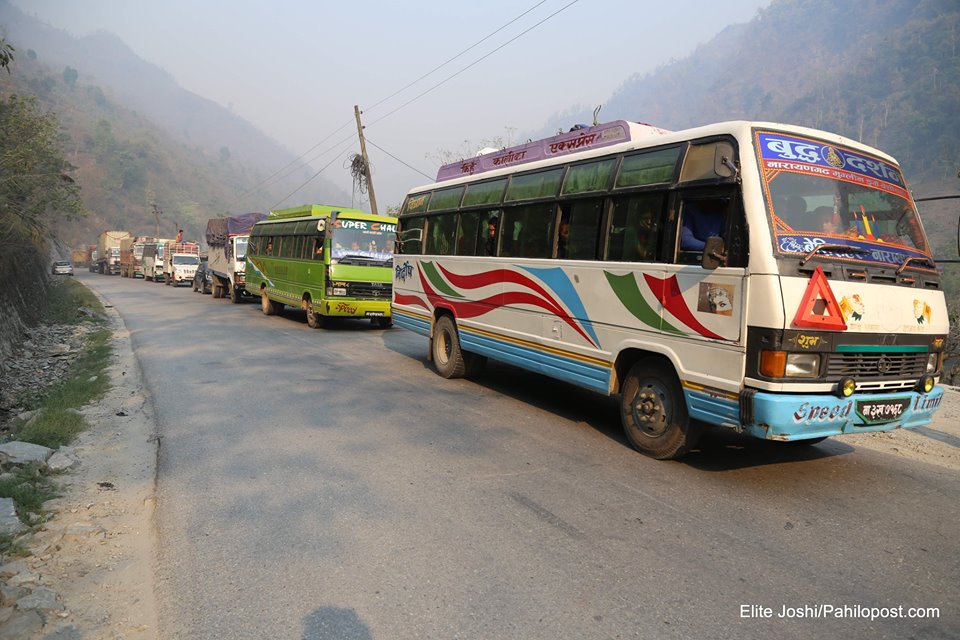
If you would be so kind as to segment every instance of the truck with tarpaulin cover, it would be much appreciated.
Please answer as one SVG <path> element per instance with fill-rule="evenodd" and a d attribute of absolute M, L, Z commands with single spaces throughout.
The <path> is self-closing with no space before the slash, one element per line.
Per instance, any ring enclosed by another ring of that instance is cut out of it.
<path fill-rule="evenodd" d="M 120 274 L 120 244 L 123 239 L 130 238 L 131 234 L 126 231 L 106 231 L 101 233 L 98 239 L 98 271 L 102 274 L 115 275 Z"/>
<path fill-rule="evenodd" d="M 212 275 L 212 297 L 219 298 L 229 296 L 232 302 L 238 303 L 243 295 L 247 295 L 245 287 L 245 263 L 249 234 L 254 224 L 268 217 L 262 213 L 247 213 L 234 216 L 213 218 L 207 221 L 206 240 L 208 247 L 208 265 Z"/>

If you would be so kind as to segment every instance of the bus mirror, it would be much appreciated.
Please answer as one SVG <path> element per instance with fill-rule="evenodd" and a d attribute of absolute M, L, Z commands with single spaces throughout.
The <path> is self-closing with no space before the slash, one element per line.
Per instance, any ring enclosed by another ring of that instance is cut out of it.
<path fill-rule="evenodd" d="M 317 231 L 321 234 L 325 233 L 326 224 L 326 220 L 322 217 L 317 223 Z"/>
<path fill-rule="evenodd" d="M 701 264 L 704 269 L 713 270 L 722 266 L 726 266 L 727 258 L 723 239 L 717 236 L 711 236 L 706 241 L 703 252 Z"/>
<path fill-rule="evenodd" d="M 734 162 L 734 150 L 731 144 L 722 142 L 715 145 L 714 171 L 716 175 L 722 178 L 729 178 L 738 176 L 739 170 Z"/>

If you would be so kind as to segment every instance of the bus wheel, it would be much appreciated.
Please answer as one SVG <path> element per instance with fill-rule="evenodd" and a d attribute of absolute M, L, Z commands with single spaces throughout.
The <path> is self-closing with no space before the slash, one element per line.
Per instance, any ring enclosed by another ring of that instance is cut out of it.
<path fill-rule="evenodd" d="M 389 329 L 393 324 L 392 318 L 388 317 L 380 317 L 372 319 L 372 323 L 377 327 L 381 329 Z"/>
<path fill-rule="evenodd" d="M 436 323 L 432 340 L 433 360 L 437 371 L 443 378 L 456 378 L 463 377 L 465 372 L 465 364 L 459 341 L 455 323 L 450 316 L 444 315 Z"/>
<path fill-rule="evenodd" d="M 670 365 L 661 359 L 648 358 L 639 361 L 632 366 L 623 384 L 621 395 L 621 417 L 625 433 L 632 446 L 638 451 L 656 459 L 674 459 L 682 457 L 696 444 L 700 429 L 690 421 L 679 381 Z"/>
<path fill-rule="evenodd" d="M 270 300 L 267 294 L 266 289 L 261 289 L 261 305 L 263 313 L 268 316 L 275 315 L 277 310 L 274 305 L 272 300 Z"/>
<path fill-rule="evenodd" d="M 302 305 L 306 312 L 307 323 L 309 327 L 316 329 L 324 327 L 326 318 L 322 314 L 318 314 L 314 309 L 310 299 L 304 299 Z"/>

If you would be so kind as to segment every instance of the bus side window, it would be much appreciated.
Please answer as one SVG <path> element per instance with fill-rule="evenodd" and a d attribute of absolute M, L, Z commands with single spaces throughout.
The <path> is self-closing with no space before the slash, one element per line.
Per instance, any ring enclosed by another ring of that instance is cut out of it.
<path fill-rule="evenodd" d="M 591 260 L 596 258 L 604 200 L 600 198 L 575 201 L 561 205 L 560 223 L 558 232 L 556 257 L 562 259 Z"/>
<path fill-rule="evenodd" d="M 450 212 L 428 217 L 428 236 L 426 250 L 426 254 L 443 255 L 450 255 L 455 253 L 454 240 L 455 240 L 457 224 L 457 214 L 454 212 Z"/>
<path fill-rule="evenodd" d="M 312 256 L 314 260 L 323 260 L 323 237 L 314 237 L 312 244 Z"/>
<path fill-rule="evenodd" d="M 607 260 L 614 261 L 656 261 L 662 230 L 664 194 L 641 194 L 621 197 L 614 200 L 608 239 Z"/>
<path fill-rule="evenodd" d="M 683 197 L 680 209 L 679 232 L 679 250 L 677 254 L 677 262 L 687 264 L 698 264 L 707 239 L 711 237 L 725 238 L 732 198 L 713 196 L 711 197 Z"/>
<path fill-rule="evenodd" d="M 549 258 L 552 252 L 554 228 L 556 220 L 555 205 L 551 204 L 537 204 L 506 208 L 504 212 L 501 233 L 500 255 L 505 256 L 533 258 Z"/>

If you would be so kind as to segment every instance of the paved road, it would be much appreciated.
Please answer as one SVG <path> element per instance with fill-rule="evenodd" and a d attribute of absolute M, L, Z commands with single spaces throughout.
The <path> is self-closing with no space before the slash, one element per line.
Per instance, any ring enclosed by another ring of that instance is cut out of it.
<path fill-rule="evenodd" d="M 831 441 L 803 450 L 716 433 L 683 462 L 655 462 L 631 451 L 620 432 L 615 401 L 505 366 L 492 365 L 480 379 L 448 381 L 436 376 L 425 359 L 426 340 L 409 332 L 345 323 L 327 331 L 309 329 L 301 312 L 266 318 L 256 303 L 238 304 L 148 282 L 82 273 L 77 277 L 100 291 L 123 315 L 153 400 L 162 436 L 158 474 L 158 592 L 162 638 L 450 639 L 665 638 L 960 638 L 960 538 L 957 534 L 960 476 L 951 470 Z M 940 607 L 939 619 L 779 618 L 782 606 Z M 743 617 L 744 605 L 768 606 L 773 618 Z"/>

